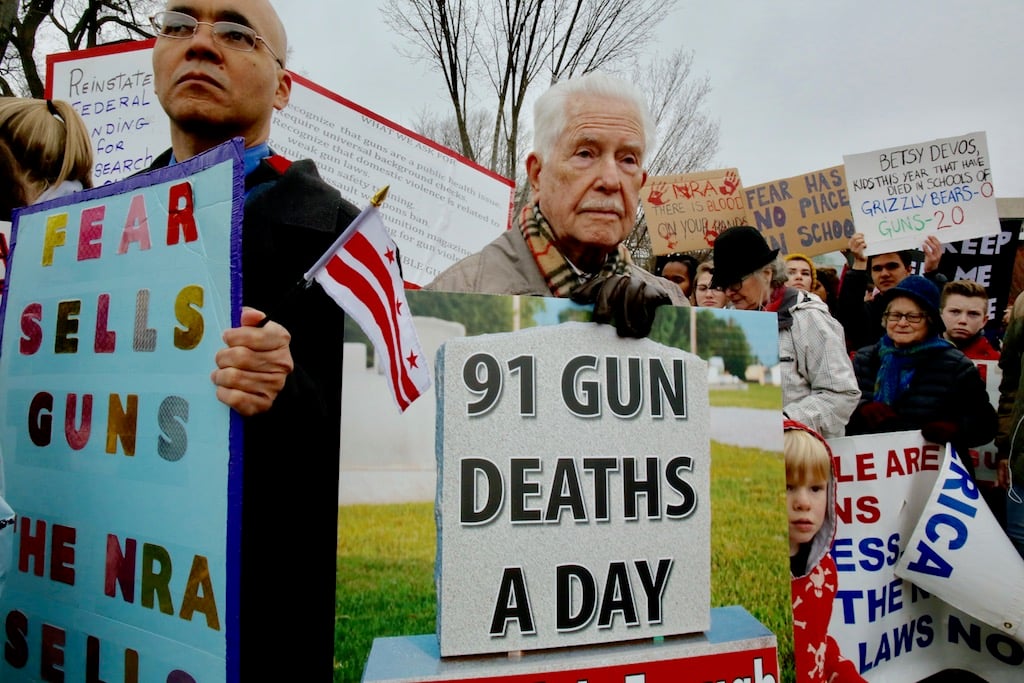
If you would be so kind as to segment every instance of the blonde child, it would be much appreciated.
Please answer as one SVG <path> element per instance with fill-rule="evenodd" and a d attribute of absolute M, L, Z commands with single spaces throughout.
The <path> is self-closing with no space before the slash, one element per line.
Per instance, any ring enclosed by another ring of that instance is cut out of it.
<path fill-rule="evenodd" d="M 821 436 L 801 423 L 787 420 L 784 424 L 784 451 L 786 474 L 786 503 L 789 531 L 791 579 L 791 592 L 793 603 L 795 669 L 798 683 L 864 683 L 853 662 L 843 657 L 835 640 L 827 633 L 837 587 L 837 576 L 835 564 L 829 552 L 836 527 L 835 482 L 832 472 L 832 455 L 827 443 Z"/>

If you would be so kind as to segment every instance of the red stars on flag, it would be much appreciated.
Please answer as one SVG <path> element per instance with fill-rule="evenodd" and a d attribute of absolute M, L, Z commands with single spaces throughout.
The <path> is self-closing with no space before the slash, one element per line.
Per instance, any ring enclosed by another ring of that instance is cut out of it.
<path fill-rule="evenodd" d="M 431 381 L 425 357 L 409 309 L 397 260 L 397 248 L 391 239 L 380 217 L 378 208 L 387 192 L 385 187 L 348 227 L 331 248 L 305 276 L 307 281 L 314 279 L 359 325 L 372 342 L 379 357 L 388 359 L 386 375 L 399 408 L 402 412 L 431 385 Z"/>

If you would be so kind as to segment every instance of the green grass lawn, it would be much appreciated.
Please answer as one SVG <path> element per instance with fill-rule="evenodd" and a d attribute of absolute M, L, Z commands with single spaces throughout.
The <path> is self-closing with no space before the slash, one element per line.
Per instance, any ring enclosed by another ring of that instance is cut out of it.
<path fill-rule="evenodd" d="M 719 389 L 713 388 L 709 389 L 709 401 L 711 406 L 720 407 L 726 406 L 731 407 L 782 410 L 781 386 L 753 384 L 741 384 L 738 388 L 730 389 Z"/>
<path fill-rule="evenodd" d="M 374 637 L 435 634 L 436 601 L 433 574 L 436 544 L 433 503 L 343 506 L 339 510 L 338 573 L 335 638 L 335 682 L 360 680 Z M 793 671 L 786 665 L 792 661 L 792 627 L 789 586 L 787 526 L 784 507 L 785 484 L 781 453 L 712 444 L 712 606 L 740 604 L 777 635 L 782 681 L 793 682 Z M 778 388 L 774 387 L 775 394 L 769 407 L 778 407 Z M 754 390 L 749 394 L 756 398 L 761 392 Z M 758 400 L 769 400 L 767 392 Z"/>
<path fill-rule="evenodd" d="M 433 578 L 436 538 L 432 503 L 384 505 L 356 505 L 339 507 L 339 515 L 335 642 L 335 681 L 359 681 L 374 638 L 435 633 L 436 596 Z"/>

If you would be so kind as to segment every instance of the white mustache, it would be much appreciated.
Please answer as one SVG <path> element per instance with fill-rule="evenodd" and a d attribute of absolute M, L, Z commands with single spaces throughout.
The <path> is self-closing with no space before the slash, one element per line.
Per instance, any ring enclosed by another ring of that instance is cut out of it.
<path fill-rule="evenodd" d="M 612 200 L 604 201 L 589 201 L 580 205 L 580 210 L 585 211 L 608 211 L 616 213 L 620 217 L 624 215 L 624 208 L 619 202 Z"/>

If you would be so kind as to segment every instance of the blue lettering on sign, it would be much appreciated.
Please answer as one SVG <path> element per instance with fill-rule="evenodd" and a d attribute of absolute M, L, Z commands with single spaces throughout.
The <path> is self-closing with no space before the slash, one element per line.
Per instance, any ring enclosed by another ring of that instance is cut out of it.
<path fill-rule="evenodd" d="M 853 545 L 854 539 L 848 538 L 836 538 L 833 543 L 831 553 L 838 572 L 870 571 L 876 572 L 895 564 L 899 555 L 899 533 L 893 533 L 887 539 L 878 537 L 866 537 L 858 539 L 854 549 Z"/>
<path fill-rule="evenodd" d="M 979 497 L 979 492 L 971 476 L 963 467 L 954 449 L 951 464 L 952 473 L 943 480 L 942 491 L 951 491 L 953 495 L 944 492 L 939 495 L 937 503 L 947 509 L 932 515 L 925 523 L 925 538 L 919 541 L 916 548 L 917 556 L 908 562 L 908 570 L 947 579 L 952 573 L 954 568 L 942 555 L 943 550 L 955 551 L 964 547 L 968 539 L 969 531 L 968 520 L 975 517 L 977 510 L 975 502 Z"/>
<path fill-rule="evenodd" d="M 879 586 L 862 589 L 839 589 L 836 594 L 835 601 L 844 624 L 872 623 L 900 611 L 908 604 L 916 604 L 930 599 L 931 595 L 914 584 L 896 578 Z"/>
<path fill-rule="evenodd" d="M 880 635 L 879 642 L 869 649 L 869 643 L 863 642 L 858 643 L 858 668 L 861 673 L 865 673 L 885 662 L 890 661 L 917 648 L 926 648 L 934 642 L 935 631 L 931 615 L 925 614 L 909 621 L 888 631 L 883 631 Z"/>
<path fill-rule="evenodd" d="M 951 644 L 964 645 L 981 654 L 983 646 L 992 657 L 1009 666 L 1018 667 L 1024 664 L 1024 645 L 1005 634 L 977 623 L 950 614 L 948 624 L 948 640 Z"/>

